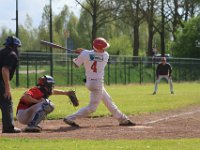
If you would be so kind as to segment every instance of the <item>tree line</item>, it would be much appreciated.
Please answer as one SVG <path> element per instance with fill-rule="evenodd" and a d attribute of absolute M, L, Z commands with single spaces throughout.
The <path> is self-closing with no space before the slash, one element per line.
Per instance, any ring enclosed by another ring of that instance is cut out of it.
<path fill-rule="evenodd" d="M 199 15 L 200 5 L 200 0 L 83 0 L 85 1 L 78 0 L 73 0 L 81 6 L 80 18 L 76 17 L 69 9 L 67 5 L 64 6 L 57 15 L 53 13 L 53 42 L 72 49 L 80 47 L 91 49 L 93 39 L 100 36 L 106 38 L 112 46 L 109 49 L 110 54 L 120 55 L 141 56 L 152 56 L 156 53 L 160 53 L 163 57 L 166 53 L 170 53 L 172 56 L 181 57 L 191 57 L 200 58 L 200 49 L 198 45 L 200 42 L 200 19 Z M 31 16 L 27 15 L 25 23 L 23 25 L 19 25 L 19 37 L 23 43 L 22 51 L 49 51 L 49 47 L 42 47 L 40 44 L 40 40 L 45 40 L 49 41 L 50 35 L 49 36 L 50 16 L 50 6 L 47 5 L 43 7 L 42 20 L 38 28 L 33 27 Z M 2 43 L 6 36 L 15 33 L 3 27 L 0 42 Z M 53 52 L 63 52 L 62 50 L 54 49 Z"/>

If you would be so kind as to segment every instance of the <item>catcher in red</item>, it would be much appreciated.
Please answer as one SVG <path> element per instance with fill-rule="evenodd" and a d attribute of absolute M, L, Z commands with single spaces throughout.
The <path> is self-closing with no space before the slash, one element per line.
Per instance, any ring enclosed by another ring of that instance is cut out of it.
<path fill-rule="evenodd" d="M 24 93 L 20 99 L 17 109 L 17 115 L 16 115 L 19 122 L 25 125 L 27 125 L 25 129 L 23 130 L 26 132 L 39 132 L 43 129 L 39 126 L 39 124 L 47 115 L 53 111 L 55 107 L 53 103 L 49 100 L 49 96 L 54 95 L 64 95 L 68 96 L 74 106 L 78 106 L 78 101 L 74 91 L 70 90 L 69 91 L 65 91 L 54 89 L 54 86 L 55 82 L 53 77 L 46 75 L 44 75 L 38 79 L 38 82 L 36 86 L 29 89 Z"/>

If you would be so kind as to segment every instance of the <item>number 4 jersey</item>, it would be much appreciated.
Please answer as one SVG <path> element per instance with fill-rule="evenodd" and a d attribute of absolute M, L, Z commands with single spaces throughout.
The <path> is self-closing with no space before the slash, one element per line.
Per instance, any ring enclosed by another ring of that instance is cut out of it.
<path fill-rule="evenodd" d="M 93 50 L 89 51 L 90 50 L 85 50 L 81 52 L 81 53 L 77 58 L 73 59 L 73 62 L 79 67 L 83 64 L 85 69 L 85 73 L 87 78 L 96 79 L 103 79 L 104 77 L 104 69 L 108 61 L 109 57 L 109 55 L 106 51 L 102 53 L 98 53 Z"/>

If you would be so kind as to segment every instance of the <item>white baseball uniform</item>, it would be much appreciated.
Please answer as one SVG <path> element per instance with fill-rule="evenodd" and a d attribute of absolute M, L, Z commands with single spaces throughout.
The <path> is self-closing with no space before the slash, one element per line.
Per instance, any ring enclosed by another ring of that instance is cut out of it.
<path fill-rule="evenodd" d="M 87 116 L 96 110 L 101 100 L 103 100 L 104 104 L 111 113 L 115 119 L 116 118 L 120 123 L 126 122 L 129 118 L 119 110 L 117 106 L 113 103 L 111 98 L 110 96 L 105 89 L 103 84 L 104 82 L 104 70 L 108 61 L 110 55 L 106 52 L 100 53 L 98 53 L 93 50 L 83 50 L 79 56 L 72 61 L 79 67 L 82 65 L 84 65 L 86 77 L 86 86 L 90 91 L 90 101 L 88 105 L 88 106 L 82 108 L 73 114 L 69 116 L 65 117 L 70 120 L 74 120 L 77 118 L 85 117 Z"/>

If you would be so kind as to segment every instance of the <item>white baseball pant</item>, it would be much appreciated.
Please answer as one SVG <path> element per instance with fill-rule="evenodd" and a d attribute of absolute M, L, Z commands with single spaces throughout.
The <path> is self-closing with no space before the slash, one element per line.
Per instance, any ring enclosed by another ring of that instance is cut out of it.
<path fill-rule="evenodd" d="M 19 110 L 18 109 L 17 115 L 17 117 L 16 115 L 18 121 L 21 123 L 26 125 L 32 121 L 35 116 L 36 112 L 40 111 L 41 109 L 42 111 L 42 105 L 48 101 L 48 103 L 51 103 L 51 106 L 54 106 L 54 104 L 48 100 L 47 99 L 34 105 L 26 109 L 22 110 L 23 109 Z"/>
<path fill-rule="evenodd" d="M 101 100 L 103 100 L 103 102 L 104 104 L 113 116 L 115 118 L 120 122 L 118 123 L 122 123 L 128 120 L 128 117 L 120 111 L 116 105 L 115 105 L 110 96 L 105 89 L 103 85 L 103 80 L 101 79 L 87 79 L 86 86 L 90 91 L 90 101 L 88 105 L 88 106 L 82 108 L 78 110 L 78 111 L 71 115 L 67 117 L 67 119 L 74 120 L 78 118 L 86 117 L 87 116 L 93 112 L 95 112 Z"/>
<path fill-rule="evenodd" d="M 173 89 L 172 78 L 167 75 L 159 75 L 158 78 L 155 83 L 155 87 L 154 92 L 157 92 L 158 88 L 158 84 L 162 78 L 165 78 L 167 80 L 170 85 L 170 91 L 173 92 Z"/>

